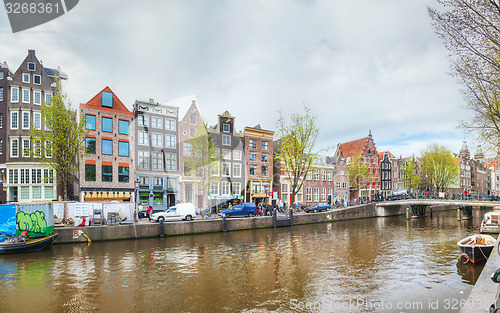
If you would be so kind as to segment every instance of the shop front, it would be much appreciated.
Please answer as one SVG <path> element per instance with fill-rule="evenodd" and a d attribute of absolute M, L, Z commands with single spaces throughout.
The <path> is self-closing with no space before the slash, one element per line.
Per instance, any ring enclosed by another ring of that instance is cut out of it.
<path fill-rule="evenodd" d="M 209 196 L 208 198 L 210 206 L 211 209 L 212 207 L 212 213 L 215 213 L 223 209 L 227 208 L 231 206 L 232 207 L 242 202 L 243 200 L 243 196 Z"/>

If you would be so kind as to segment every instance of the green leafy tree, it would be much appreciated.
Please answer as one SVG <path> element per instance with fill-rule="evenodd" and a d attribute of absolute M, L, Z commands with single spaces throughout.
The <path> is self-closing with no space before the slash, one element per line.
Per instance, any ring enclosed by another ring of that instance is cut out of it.
<path fill-rule="evenodd" d="M 356 156 L 351 164 L 347 165 L 347 171 L 349 175 L 349 181 L 352 189 L 357 190 L 359 197 L 359 192 L 362 187 L 364 182 L 368 179 L 369 173 L 369 169 L 367 164 L 363 162 L 361 155 Z"/>
<path fill-rule="evenodd" d="M 68 188 L 72 185 L 73 182 L 78 180 L 78 168 L 79 160 L 85 155 L 85 137 L 87 132 L 85 128 L 85 122 L 83 117 L 78 121 L 76 111 L 72 110 L 69 103 L 67 103 L 66 96 L 62 92 L 61 85 L 58 80 L 56 90 L 50 102 L 44 104 L 41 110 L 42 118 L 45 122 L 45 128 L 39 129 L 32 127 L 30 131 L 30 135 L 33 141 L 33 156 L 40 158 L 41 164 L 54 170 L 56 179 L 56 184 L 62 187 L 63 196 L 63 200 L 69 200 Z"/>
<path fill-rule="evenodd" d="M 500 143 L 500 16 L 500 3 L 496 0 L 480 0 L 476 1 L 464 0 L 436 0 L 444 7 L 437 9 L 427 8 L 432 19 L 438 35 L 442 38 L 446 47 L 450 52 L 449 58 L 451 62 L 451 74 L 455 76 L 463 87 L 462 91 L 468 103 L 468 107 L 474 114 L 472 119 L 461 123 L 461 127 L 475 132 L 488 146 L 496 148 Z"/>
<path fill-rule="evenodd" d="M 408 158 L 403 166 L 403 181 L 405 188 L 408 188 L 410 192 L 413 190 L 417 189 L 419 185 L 421 180 L 420 177 L 420 173 L 419 173 L 416 160 L 414 156 Z"/>
<path fill-rule="evenodd" d="M 312 114 L 310 109 L 305 106 L 303 114 L 292 114 L 289 119 L 285 118 L 280 110 L 277 124 L 279 141 L 276 148 L 275 159 L 280 162 L 290 182 L 290 190 L 292 194 L 292 199 L 294 199 L 301 189 L 305 180 L 305 176 L 309 171 L 317 155 L 314 151 L 316 139 L 319 133 L 319 130 L 316 125 L 316 116 Z"/>
<path fill-rule="evenodd" d="M 184 158 L 185 171 L 189 176 L 196 177 L 199 185 L 203 191 L 204 197 L 204 202 L 208 207 L 208 199 L 209 189 L 211 185 L 220 182 L 220 177 L 219 173 L 220 169 L 220 161 L 221 156 L 216 147 L 211 140 L 207 129 L 207 125 L 204 123 L 202 127 L 190 138 L 191 148 L 190 155 Z M 205 214 L 203 208 L 202 211 L 202 218 Z"/>
<path fill-rule="evenodd" d="M 422 169 L 428 179 L 433 182 L 436 187 L 438 192 L 441 191 L 443 192 L 458 181 L 459 175 L 459 167 L 453 156 L 452 152 L 442 145 L 433 144 L 428 146 L 427 150 L 423 153 L 422 162 Z"/>

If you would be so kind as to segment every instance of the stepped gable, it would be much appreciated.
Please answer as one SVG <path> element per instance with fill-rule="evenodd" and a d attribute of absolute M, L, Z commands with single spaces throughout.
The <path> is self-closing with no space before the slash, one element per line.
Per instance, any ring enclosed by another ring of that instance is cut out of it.
<path fill-rule="evenodd" d="M 351 157 L 353 158 L 359 155 L 361 155 L 367 142 L 369 138 L 370 137 L 365 137 L 360 139 L 340 144 L 338 150 L 343 152 L 342 153 L 344 158 L 348 158 Z"/>
<path fill-rule="evenodd" d="M 127 108 L 110 88 L 107 86 L 98 93 L 91 99 L 86 103 L 81 105 L 81 107 L 86 108 L 93 109 L 110 112 L 118 113 L 126 115 L 134 116 L 134 113 L 129 111 Z M 102 106 L 102 92 L 108 92 L 112 94 L 113 98 L 113 108 L 105 107 Z"/>

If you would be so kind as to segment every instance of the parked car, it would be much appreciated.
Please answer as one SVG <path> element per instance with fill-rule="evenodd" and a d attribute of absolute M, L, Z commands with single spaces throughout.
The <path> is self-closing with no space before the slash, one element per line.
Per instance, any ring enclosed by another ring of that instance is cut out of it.
<path fill-rule="evenodd" d="M 255 203 L 241 203 L 229 209 L 225 209 L 220 211 L 219 214 L 221 216 L 225 216 L 226 218 L 234 216 L 250 216 L 250 217 L 254 216 L 258 214 L 258 211 L 256 206 Z"/>
<path fill-rule="evenodd" d="M 312 212 L 317 213 L 315 212 L 326 211 L 328 210 L 332 207 L 327 203 L 317 203 L 315 204 L 305 208 L 304 211 L 307 213 Z"/>
<path fill-rule="evenodd" d="M 196 217 L 196 211 L 195 206 L 191 203 L 181 203 L 169 208 L 162 212 L 152 214 L 151 219 L 155 221 L 159 222 L 163 220 L 184 220 L 189 221 Z"/>

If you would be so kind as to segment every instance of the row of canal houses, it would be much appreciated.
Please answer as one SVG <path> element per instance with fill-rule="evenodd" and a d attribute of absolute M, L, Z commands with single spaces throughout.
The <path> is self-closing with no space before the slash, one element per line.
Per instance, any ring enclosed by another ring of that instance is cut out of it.
<path fill-rule="evenodd" d="M 136 100 L 131 112 L 110 88 L 106 87 L 78 108 L 80 116 L 85 117 L 88 133 L 85 139 L 87 153 L 79 165 L 79 178 L 71 192 L 75 200 L 90 202 L 105 202 L 109 201 L 130 202 L 161 206 L 170 206 L 178 202 L 191 202 L 200 207 L 205 206 L 203 194 L 196 177 L 190 177 L 184 170 L 184 159 L 192 153 L 190 139 L 204 124 L 194 96 L 189 96 L 165 103 Z M 37 58 L 34 50 L 29 50 L 27 57 L 13 74 L 6 63 L 0 64 L 0 169 L 3 187 L 0 191 L 0 202 L 29 202 L 55 200 L 60 193 L 55 183 L 54 172 L 40 164 L 40 150 L 32 145 L 29 133 L 30 128 L 46 129 L 41 113 L 41 107 L 50 100 L 56 89 L 55 77 L 65 81 L 69 77 L 59 69 L 45 67 Z M 219 207 L 240 202 L 291 202 L 291 188 L 288 177 L 274 157 L 279 145 L 272 130 L 262 129 L 260 125 L 237 130 L 234 116 L 227 111 L 218 115 L 218 123 L 208 129 L 212 141 L 221 155 L 219 176 L 220 181 L 209 186 L 209 207 Z M 378 195 L 387 195 L 405 188 L 402 177 L 402 169 L 406 159 L 394 157 L 389 151 L 378 152 L 370 131 L 367 137 L 339 144 L 333 156 L 318 156 L 306 178 L 294 202 L 307 205 L 319 202 L 339 201 L 344 202 L 359 197 L 372 199 Z M 369 177 L 361 189 L 353 194 L 346 168 L 359 154 L 370 169 Z M 499 161 L 473 163 L 464 153 L 458 161 L 465 166 L 489 169 L 491 178 L 488 186 L 500 187 Z M 480 183 L 476 181 L 464 180 L 470 190 Z M 456 189 L 464 191 L 465 186 L 459 185 Z M 498 184 L 491 184 L 494 179 Z"/>

